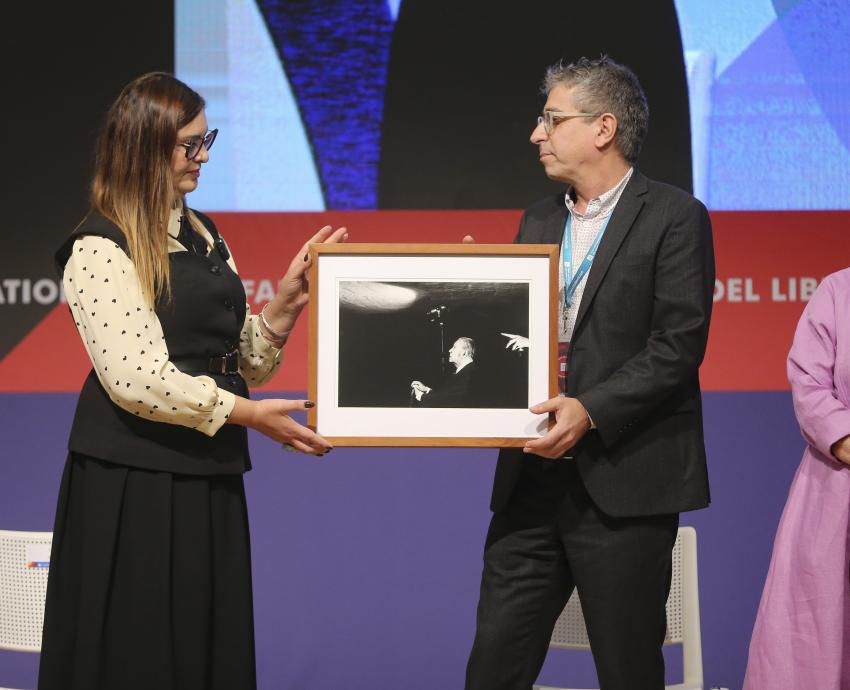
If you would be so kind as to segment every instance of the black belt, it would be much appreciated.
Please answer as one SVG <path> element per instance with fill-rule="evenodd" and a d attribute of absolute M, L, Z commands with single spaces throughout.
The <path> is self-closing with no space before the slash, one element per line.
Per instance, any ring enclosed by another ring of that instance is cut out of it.
<path fill-rule="evenodd" d="M 171 361 L 177 368 L 185 373 L 194 372 L 207 372 L 215 374 L 233 375 L 239 373 L 238 360 L 238 350 L 234 349 L 226 354 L 219 356 L 192 358 L 184 358 L 172 359 Z"/>

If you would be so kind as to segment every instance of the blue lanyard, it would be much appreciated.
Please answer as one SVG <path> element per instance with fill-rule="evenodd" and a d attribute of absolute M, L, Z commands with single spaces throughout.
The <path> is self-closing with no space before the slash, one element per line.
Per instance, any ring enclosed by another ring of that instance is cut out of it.
<path fill-rule="evenodd" d="M 591 267 L 603 235 L 613 214 L 613 209 L 597 234 L 575 274 L 572 273 L 573 260 L 572 255 L 572 238 L 571 234 L 572 218 L 572 213 L 568 211 L 564 229 L 561 252 L 562 256 L 565 291 L 565 308 L 571 306 L 576 289 Z"/>

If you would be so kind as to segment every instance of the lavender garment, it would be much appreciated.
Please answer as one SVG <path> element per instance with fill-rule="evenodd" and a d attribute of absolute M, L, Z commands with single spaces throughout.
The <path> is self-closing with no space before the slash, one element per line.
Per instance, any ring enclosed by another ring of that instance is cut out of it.
<path fill-rule="evenodd" d="M 850 433 L 850 268 L 826 277 L 801 317 L 788 360 L 788 374 L 797 418 L 808 445 L 793 481 L 776 535 L 772 558 L 752 637 L 744 690 L 850 690 L 850 586 L 848 582 L 848 540 L 850 509 L 850 468 L 830 455 L 830 445 Z"/>

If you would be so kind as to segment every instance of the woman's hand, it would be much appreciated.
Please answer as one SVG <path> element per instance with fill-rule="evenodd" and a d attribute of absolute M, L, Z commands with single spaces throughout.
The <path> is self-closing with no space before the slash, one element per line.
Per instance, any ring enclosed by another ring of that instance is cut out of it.
<path fill-rule="evenodd" d="M 830 451 L 834 457 L 843 463 L 850 465 L 850 434 L 840 439 L 831 446 Z"/>
<path fill-rule="evenodd" d="M 320 455 L 331 450 L 333 446 L 323 437 L 297 422 L 288 415 L 293 412 L 302 412 L 314 406 L 312 402 L 303 400 L 269 399 L 254 401 L 237 396 L 235 405 L 228 419 L 229 423 L 239 424 L 254 429 L 278 442 L 304 453 Z"/>
<path fill-rule="evenodd" d="M 265 307 L 264 316 L 273 330 L 279 333 L 287 333 L 291 331 L 301 311 L 307 303 L 309 296 L 309 289 L 307 274 L 311 264 L 308 245 L 315 243 L 336 243 L 348 241 L 348 233 L 344 227 L 333 230 L 332 226 L 325 226 L 305 243 L 290 263 L 285 275 L 279 282 L 277 294 Z M 275 334 L 266 333 L 273 341 Z"/>

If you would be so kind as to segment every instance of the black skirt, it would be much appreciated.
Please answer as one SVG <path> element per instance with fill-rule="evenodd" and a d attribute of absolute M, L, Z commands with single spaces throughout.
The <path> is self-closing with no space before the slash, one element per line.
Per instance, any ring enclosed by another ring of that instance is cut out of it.
<path fill-rule="evenodd" d="M 40 690 L 252 690 L 256 687 L 249 535 L 242 475 L 192 476 L 141 470 L 71 453 L 61 483 L 52 548 L 38 686 Z"/>

